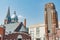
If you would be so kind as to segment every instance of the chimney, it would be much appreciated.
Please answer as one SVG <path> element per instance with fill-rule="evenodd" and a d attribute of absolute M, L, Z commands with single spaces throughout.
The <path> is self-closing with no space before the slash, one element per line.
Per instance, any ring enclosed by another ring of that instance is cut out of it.
<path fill-rule="evenodd" d="M 24 20 L 24 26 L 26 29 L 26 17 Z"/>

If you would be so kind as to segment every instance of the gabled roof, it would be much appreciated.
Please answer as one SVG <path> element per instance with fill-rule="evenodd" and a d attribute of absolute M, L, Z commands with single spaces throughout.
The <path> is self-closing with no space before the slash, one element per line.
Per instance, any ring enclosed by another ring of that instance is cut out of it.
<path fill-rule="evenodd" d="M 21 22 L 18 27 L 13 31 L 18 32 L 26 32 L 26 28 L 24 26 L 22 22 Z"/>
<path fill-rule="evenodd" d="M 16 32 L 27 32 L 25 27 L 24 26 L 22 22 L 18 23 L 19 22 L 7 24 L 3 25 L 7 28 L 5 30 L 7 35 L 8 32 L 8 35 L 11 31 L 11 33 Z"/>
<path fill-rule="evenodd" d="M 26 28 L 22 25 L 20 30 L 18 31 L 21 32 L 27 32 Z"/>

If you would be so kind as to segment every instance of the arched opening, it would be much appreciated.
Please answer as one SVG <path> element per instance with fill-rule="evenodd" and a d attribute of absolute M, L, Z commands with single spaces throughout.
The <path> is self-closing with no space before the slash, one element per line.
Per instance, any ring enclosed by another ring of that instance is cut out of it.
<path fill-rule="evenodd" d="M 19 38 L 18 40 L 23 40 Z"/>
<path fill-rule="evenodd" d="M 20 35 L 18 35 L 17 40 L 22 40 L 22 36 Z"/>

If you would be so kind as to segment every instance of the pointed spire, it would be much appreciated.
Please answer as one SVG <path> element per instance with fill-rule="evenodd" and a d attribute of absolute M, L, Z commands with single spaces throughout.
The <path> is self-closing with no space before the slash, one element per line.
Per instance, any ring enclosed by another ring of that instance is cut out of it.
<path fill-rule="evenodd" d="M 8 11 L 6 16 L 6 20 L 9 22 L 6 23 L 10 23 L 11 21 L 10 11 L 10 7 L 8 7 Z"/>
<path fill-rule="evenodd" d="M 8 8 L 7 16 L 5 17 L 10 17 L 10 7 L 8 7 Z"/>

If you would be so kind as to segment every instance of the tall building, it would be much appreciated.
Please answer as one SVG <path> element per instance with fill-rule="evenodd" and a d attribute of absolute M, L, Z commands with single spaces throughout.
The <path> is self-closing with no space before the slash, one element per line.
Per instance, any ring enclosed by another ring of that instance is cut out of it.
<path fill-rule="evenodd" d="M 45 37 L 46 35 L 46 40 L 49 40 L 49 36 L 52 35 L 52 39 L 55 40 L 56 40 L 56 29 L 58 29 L 58 18 L 56 9 L 54 3 L 47 3 L 45 6 L 45 35 L 46 33 Z"/>

